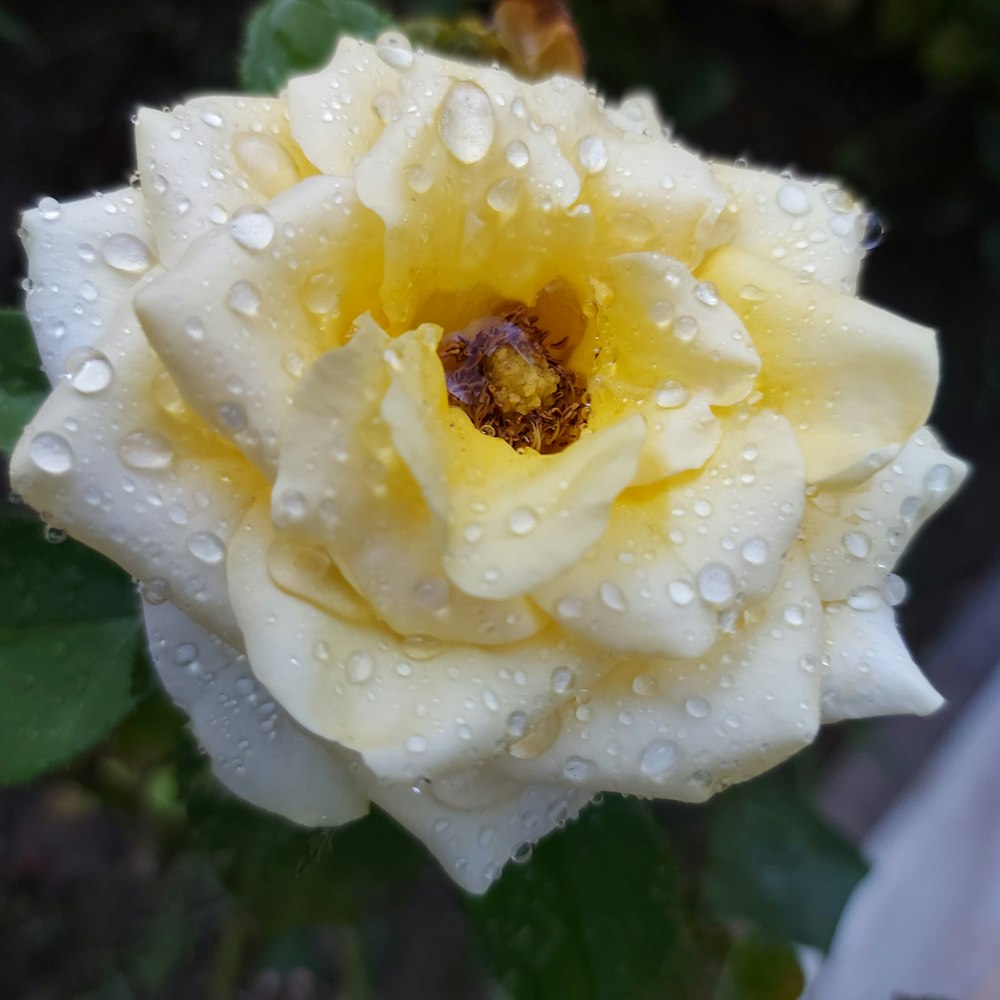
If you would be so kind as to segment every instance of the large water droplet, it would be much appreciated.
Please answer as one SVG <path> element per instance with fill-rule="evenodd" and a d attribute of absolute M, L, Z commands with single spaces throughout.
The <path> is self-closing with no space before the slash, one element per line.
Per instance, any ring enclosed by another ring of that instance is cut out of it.
<path fill-rule="evenodd" d="M 246 249 L 256 251 L 262 250 L 269 246 L 274 237 L 275 230 L 272 218 L 263 208 L 255 205 L 248 205 L 239 209 L 233 216 L 229 224 L 229 228 L 234 240 Z"/>
<path fill-rule="evenodd" d="M 955 477 L 951 468 L 944 464 L 936 464 L 929 469 L 925 478 L 925 485 L 928 492 L 934 494 L 946 493 L 952 489 Z"/>
<path fill-rule="evenodd" d="M 513 178 L 500 178 L 491 185 L 487 192 L 486 199 L 488 205 L 495 211 L 502 214 L 512 213 L 516 207 L 520 193 L 520 182 Z"/>
<path fill-rule="evenodd" d="M 410 67 L 414 60 L 414 54 L 408 38 L 402 33 L 395 31 L 388 31 L 379 36 L 376 42 L 376 52 L 382 61 L 393 68 L 404 70 Z"/>
<path fill-rule="evenodd" d="M 195 558 L 204 563 L 212 565 L 220 563 L 225 556 L 226 548 L 222 540 L 214 533 L 203 531 L 192 534 L 188 540 L 188 549 Z"/>
<path fill-rule="evenodd" d="M 640 770 L 643 775 L 656 781 L 663 781 L 676 767 L 678 755 L 678 747 L 674 742 L 667 740 L 660 740 L 652 743 L 645 749 L 640 760 Z"/>
<path fill-rule="evenodd" d="M 601 172 L 608 164 L 608 151 L 605 142 L 597 136 L 589 135 L 581 139 L 577 147 L 577 157 L 580 163 L 588 173 L 595 174 Z"/>
<path fill-rule="evenodd" d="M 439 132 L 446 147 L 455 158 L 466 165 L 478 162 L 486 156 L 493 143 L 496 125 L 492 104 L 489 97 L 481 87 L 469 81 L 460 81 L 453 85 L 444 99 L 439 121 Z"/>
<path fill-rule="evenodd" d="M 800 216 L 808 214 L 810 207 L 808 195 L 798 184 L 786 183 L 779 188 L 776 195 L 776 199 L 780 208 L 787 213 L 794 216 Z"/>
<path fill-rule="evenodd" d="M 41 432 L 32 439 L 29 450 L 30 458 L 38 469 L 51 475 L 64 475 L 73 469 L 75 462 L 74 453 L 72 448 L 65 438 L 50 432 Z"/>
<path fill-rule="evenodd" d="M 732 572 L 724 563 L 709 563 L 701 569 L 698 575 L 698 589 L 701 596 L 706 602 L 716 605 L 722 605 L 731 601 L 735 594 L 735 583 Z"/>
<path fill-rule="evenodd" d="M 842 540 L 842 544 L 845 550 L 853 557 L 859 559 L 864 559 L 869 555 L 871 548 L 871 541 L 868 535 L 862 532 L 849 532 L 844 534 Z"/>
<path fill-rule="evenodd" d="M 520 536 L 528 535 L 535 529 L 538 523 L 538 519 L 534 511 L 527 507 L 518 507 L 510 513 L 508 520 L 508 525 L 511 533 Z"/>
<path fill-rule="evenodd" d="M 101 251 L 104 262 L 115 270 L 131 274 L 141 274 L 148 270 L 154 262 L 152 252 L 145 242 L 132 234 L 119 233 L 111 236 L 102 244 Z"/>
<path fill-rule="evenodd" d="M 238 315 L 248 318 L 252 318 L 258 315 L 261 304 L 261 297 L 256 285 L 246 281 L 237 281 L 228 290 L 225 301 L 229 309 Z"/>
<path fill-rule="evenodd" d="M 874 586 L 857 587 L 847 595 L 847 603 L 850 608 L 860 611 L 872 611 L 883 605 L 882 595 Z"/>
<path fill-rule="evenodd" d="M 142 470 L 161 470 L 169 467 L 173 459 L 173 448 L 171 442 L 160 432 L 139 430 L 130 433 L 123 438 L 118 447 L 118 454 L 124 464 L 130 468 Z"/>
<path fill-rule="evenodd" d="M 54 198 L 47 196 L 40 199 L 38 203 L 38 210 L 41 217 L 47 221 L 55 221 L 61 216 L 61 207 L 58 201 Z"/>
<path fill-rule="evenodd" d="M 582 757 L 576 756 L 571 756 L 565 762 L 563 768 L 563 775 L 568 780 L 577 783 L 582 782 L 588 778 L 592 768 L 592 761 Z"/>
<path fill-rule="evenodd" d="M 84 347 L 71 352 L 66 361 L 66 366 L 71 385 L 79 392 L 86 395 L 91 395 L 101 392 L 109 386 L 113 377 L 112 367 L 107 357 L 101 352 L 91 348 Z"/>
<path fill-rule="evenodd" d="M 514 140 L 507 145 L 505 152 L 506 159 L 511 165 L 517 169 L 522 169 L 527 166 L 530 161 L 530 153 L 526 144 L 519 140 Z"/>
<path fill-rule="evenodd" d="M 762 537 L 757 536 L 746 540 L 741 547 L 741 556 L 749 565 L 762 565 L 767 562 L 769 545 L 766 540 Z"/>

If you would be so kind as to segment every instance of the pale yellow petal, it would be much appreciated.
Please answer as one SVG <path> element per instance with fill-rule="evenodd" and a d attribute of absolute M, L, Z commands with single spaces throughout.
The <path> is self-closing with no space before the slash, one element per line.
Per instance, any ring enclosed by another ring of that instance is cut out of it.
<path fill-rule="evenodd" d="M 321 737 L 356 751 L 381 780 L 407 782 L 472 766 L 511 742 L 566 699 L 566 688 L 552 680 L 557 671 L 568 671 L 586 684 L 606 665 L 605 657 L 560 636 L 554 628 L 523 641 L 492 647 L 431 641 L 425 636 L 402 637 L 379 623 L 362 623 L 342 618 L 277 586 L 269 569 L 269 553 L 277 537 L 265 501 L 258 501 L 232 540 L 227 564 L 230 594 L 254 673 L 299 724 Z"/>
<path fill-rule="evenodd" d="M 12 487 L 50 522 L 114 560 L 140 581 L 148 600 L 169 599 L 200 624 L 237 647 L 241 640 L 229 605 L 224 564 L 228 540 L 255 493 L 265 487 L 251 465 L 225 442 L 204 428 L 184 404 L 173 382 L 148 344 L 127 302 L 109 324 L 109 331 L 81 356 L 74 376 L 58 385 L 26 430 L 11 459 Z"/>
<path fill-rule="evenodd" d="M 343 572 L 380 617 L 399 633 L 435 636 L 446 641 L 494 644 L 516 641 L 539 631 L 545 619 L 527 600 L 479 600 L 456 587 L 446 571 L 447 529 L 440 519 L 432 515 L 413 476 L 394 450 L 394 441 L 381 413 L 396 368 L 385 357 L 392 340 L 368 318 L 347 346 L 321 357 L 305 374 L 286 420 L 278 479 L 273 492 L 274 518 L 286 532 L 325 543 Z M 421 470 L 430 476 L 432 465 Z"/>
<path fill-rule="evenodd" d="M 740 314 L 763 361 L 759 385 L 766 403 L 783 413 L 798 433 L 810 483 L 819 484 L 884 448 L 904 441 L 926 420 L 938 380 L 938 358 L 933 331 L 815 282 L 802 283 L 787 268 L 743 250 L 724 248 L 716 251 L 699 271 L 699 277 L 715 283 L 726 302 Z"/>
<path fill-rule="evenodd" d="M 161 259 L 169 266 L 175 265 L 195 240 L 218 227 L 226 225 L 237 210 L 248 203 L 261 204 L 296 183 L 310 169 L 302 160 L 290 135 L 285 107 L 279 99 L 221 95 L 196 99 L 164 112 L 142 107 L 136 123 L 136 159 Z"/>
<path fill-rule="evenodd" d="M 824 601 L 846 600 L 854 592 L 881 591 L 886 577 L 919 529 L 959 488 L 968 470 L 964 462 L 945 452 L 930 430 L 925 427 L 912 436 L 895 459 L 855 489 L 843 491 L 823 490 L 810 497 L 803 525 L 804 542 L 812 563 L 813 579 Z"/>
<path fill-rule="evenodd" d="M 944 701 L 914 663 L 898 631 L 891 608 L 882 603 L 864 610 L 856 610 L 846 603 L 836 602 L 824 606 L 824 668 L 822 706 L 823 722 L 894 714 L 926 715 L 939 708 Z"/>
<path fill-rule="evenodd" d="M 715 163 L 712 167 L 713 174 L 726 188 L 738 212 L 738 223 L 729 245 L 755 253 L 766 259 L 775 261 L 799 275 L 849 294 L 854 294 L 864 252 L 859 241 L 867 218 L 864 207 L 833 181 L 796 178 L 787 173 Z"/>
<path fill-rule="evenodd" d="M 27 259 L 29 284 L 25 308 L 34 333 L 45 372 L 53 385 L 67 375 L 66 359 L 106 333 L 111 320 L 138 280 L 156 264 L 155 240 L 148 224 L 143 194 L 131 187 L 60 205 L 52 199 L 43 199 L 39 208 L 25 212 L 22 221 L 22 238 Z"/>
<path fill-rule="evenodd" d="M 538 755 L 500 755 L 498 765 L 504 772 L 525 782 L 560 783 L 592 792 L 604 790 L 685 801 L 702 801 L 715 791 L 763 772 L 811 742 L 818 728 L 820 711 L 821 605 L 808 579 L 808 567 L 800 555 L 787 558 L 781 580 L 764 605 L 698 659 L 679 660 L 631 658 L 593 685 L 579 689 L 576 702 L 563 709 L 555 741 Z"/>
<path fill-rule="evenodd" d="M 278 437 L 292 393 L 304 368 L 324 351 L 341 343 L 353 319 L 375 299 L 380 278 L 381 224 L 357 202 L 350 180 L 317 176 L 306 180 L 261 208 L 248 205 L 234 216 L 232 222 L 196 244 L 177 265 L 137 295 L 136 308 L 150 341 L 170 369 L 187 400 L 210 426 L 239 446 L 270 479 L 277 465 Z"/>

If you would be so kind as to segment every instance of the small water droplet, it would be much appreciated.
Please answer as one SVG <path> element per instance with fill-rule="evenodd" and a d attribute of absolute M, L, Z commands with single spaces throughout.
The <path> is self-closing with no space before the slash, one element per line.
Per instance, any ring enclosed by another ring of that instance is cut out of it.
<path fill-rule="evenodd" d="M 225 543 L 214 533 L 203 531 L 192 534 L 188 540 L 188 549 L 195 558 L 206 564 L 218 564 L 224 559 L 226 551 Z"/>
<path fill-rule="evenodd" d="M 492 103 L 484 90 L 476 84 L 468 81 L 459 81 L 452 86 L 443 102 L 438 125 L 440 135 L 445 146 L 458 161 L 464 164 L 477 163 L 485 157 L 492 145 L 496 126 Z"/>
<path fill-rule="evenodd" d="M 61 216 L 61 207 L 58 201 L 54 198 L 47 196 L 41 198 L 38 203 L 38 210 L 42 219 L 48 221 L 55 221 Z"/>
<path fill-rule="evenodd" d="M 766 539 L 758 536 L 749 539 L 744 542 L 741 548 L 741 556 L 748 564 L 757 566 L 765 564 L 768 558 L 768 553 L 769 547 Z"/>
<path fill-rule="evenodd" d="M 672 380 L 663 384 L 654 394 L 654 400 L 657 406 L 664 409 L 673 409 L 683 405 L 689 400 L 689 392 L 683 385 L 678 382 Z"/>
<path fill-rule="evenodd" d="M 847 603 L 850 608 L 860 611 L 872 611 L 883 605 L 882 595 L 875 587 L 865 586 L 856 588 L 847 595 Z"/>
<path fill-rule="evenodd" d="M 370 654 L 362 650 L 357 650 L 349 655 L 346 665 L 346 673 L 348 680 L 354 683 L 363 683 L 369 680 L 374 670 L 374 660 Z"/>
<path fill-rule="evenodd" d="M 686 699 L 685 704 L 685 710 L 687 714 L 695 718 L 704 718 L 708 716 L 711 710 L 711 706 L 707 699 L 699 696 L 691 696 Z"/>
<path fill-rule="evenodd" d="M 486 200 L 488 205 L 495 211 L 502 214 L 512 213 L 517 206 L 521 187 L 520 182 L 513 178 L 500 178 L 493 183 L 487 191 Z"/>
<path fill-rule="evenodd" d="M 601 172 L 608 164 L 608 150 L 604 141 L 595 135 L 589 135 L 581 139 L 577 146 L 577 158 L 588 174 L 595 174 Z"/>
<path fill-rule="evenodd" d="M 582 757 L 573 755 L 569 757 L 564 763 L 563 770 L 563 774 L 566 779 L 575 783 L 579 783 L 585 781 L 589 775 L 593 766 L 592 761 Z"/>
<path fill-rule="evenodd" d="M 340 312 L 340 297 L 337 282 L 333 275 L 321 272 L 312 275 L 305 283 L 303 287 L 303 301 L 309 311 L 317 315 L 337 317 Z"/>
<path fill-rule="evenodd" d="M 698 589 L 703 600 L 714 605 L 722 605 L 731 602 L 735 595 L 735 581 L 729 567 L 722 563 L 709 563 L 701 569 L 698 575 Z"/>
<path fill-rule="evenodd" d="M 424 753 L 427 749 L 428 745 L 427 739 L 421 735 L 410 735 L 405 742 L 405 747 L 408 752 L 416 754 Z"/>
<path fill-rule="evenodd" d="M 908 589 L 905 580 L 897 574 L 891 573 L 885 577 L 882 587 L 882 593 L 887 603 L 892 607 L 896 607 L 905 601 Z"/>
<path fill-rule="evenodd" d="M 868 252 L 874 250 L 883 242 L 885 231 L 882 223 L 875 213 L 868 212 L 859 216 L 855 223 L 855 232 L 859 245 L 863 251 Z"/>
<path fill-rule="evenodd" d="M 953 488 L 955 477 L 951 468 L 944 464 L 936 464 L 930 468 L 926 474 L 925 485 L 928 492 L 932 494 L 940 494 L 947 493 Z"/>
<path fill-rule="evenodd" d="M 789 625 L 796 626 L 801 626 L 805 620 L 805 613 L 803 607 L 798 604 L 789 604 L 785 609 L 783 615 L 784 619 Z"/>
<path fill-rule="evenodd" d="M 659 329 L 663 330 L 667 329 L 673 320 L 675 312 L 673 304 L 668 299 L 660 299 L 652 303 L 648 309 L 648 314 L 649 318 Z"/>
<path fill-rule="evenodd" d="M 694 596 L 694 590 L 690 584 L 681 580 L 674 580 L 669 583 L 668 590 L 671 600 L 679 606 L 685 606 L 690 603 Z"/>
<path fill-rule="evenodd" d="M 712 282 L 702 281 L 696 283 L 694 287 L 694 294 L 696 299 L 702 303 L 709 306 L 715 306 L 719 304 L 720 298 L 718 288 Z"/>
<path fill-rule="evenodd" d="M 599 587 L 599 595 L 602 602 L 605 606 L 614 611 L 623 612 L 627 610 L 628 604 L 625 595 L 619 586 L 613 582 L 609 581 L 603 581 Z"/>
<path fill-rule="evenodd" d="M 738 294 L 741 299 L 754 302 L 763 301 L 769 297 L 766 291 L 753 284 L 747 284 L 742 286 Z"/>
<path fill-rule="evenodd" d="M 508 525 L 511 533 L 520 536 L 524 536 L 529 534 L 537 527 L 538 519 L 534 511 L 527 507 L 518 507 L 510 513 L 508 520 Z"/>
<path fill-rule="evenodd" d="M 121 440 L 118 449 L 119 456 L 123 463 L 130 468 L 142 470 L 161 470 L 169 467 L 173 459 L 173 448 L 169 439 L 159 432 L 138 430 L 130 433 Z"/>
<path fill-rule="evenodd" d="M 678 317 L 674 325 L 674 334 L 679 341 L 686 343 L 691 341 L 698 335 L 699 327 L 698 321 L 693 317 L 689 315 L 683 315 Z"/>
<path fill-rule="evenodd" d="M 791 215 L 800 216 L 808 214 L 810 207 L 809 199 L 804 189 L 797 184 L 787 183 L 779 188 L 776 195 L 777 203 L 782 210 Z"/>
<path fill-rule="evenodd" d="M 859 559 L 863 559 L 867 557 L 871 550 L 871 540 L 868 535 L 862 532 L 848 532 L 843 535 L 842 544 L 845 550 L 853 557 Z"/>
<path fill-rule="evenodd" d="M 578 618 L 582 615 L 584 608 L 583 602 L 580 598 L 573 596 L 565 596 L 556 603 L 556 612 L 559 617 L 565 619 L 574 619 Z"/>
<path fill-rule="evenodd" d="M 527 713 L 520 711 L 515 711 L 508 716 L 505 725 L 506 732 L 515 739 L 519 739 L 524 736 L 527 728 L 528 718 Z"/>
<path fill-rule="evenodd" d="M 506 148 L 505 155 L 508 162 L 517 169 L 522 169 L 527 166 L 530 161 L 530 153 L 528 148 L 521 140 L 513 140 Z"/>
<path fill-rule="evenodd" d="M 248 318 L 257 317 L 261 304 L 261 296 L 256 286 L 249 281 L 237 281 L 228 290 L 225 301 L 229 309 L 238 315 Z"/>
<path fill-rule="evenodd" d="M 111 384 L 113 377 L 113 369 L 107 357 L 101 352 L 95 349 L 84 347 L 71 352 L 66 361 L 66 366 L 70 382 L 74 389 L 85 395 L 92 395 L 101 392 Z"/>
<path fill-rule="evenodd" d="M 557 694 L 566 694 L 573 686 L 575 679 L 573 672 L 567 667 L 562 666 L 555 669 L 552 674 L 551 683 L 553 691 Z"/>
<path fill-rule="evenodd" d="M 243 407 L 238 404 L 230 402 L 219 403 L 216 409 L 219 419 L 223 426 L 234 431 L 238 431 L 246 427 L 247 423 L 247 414 Z"/>

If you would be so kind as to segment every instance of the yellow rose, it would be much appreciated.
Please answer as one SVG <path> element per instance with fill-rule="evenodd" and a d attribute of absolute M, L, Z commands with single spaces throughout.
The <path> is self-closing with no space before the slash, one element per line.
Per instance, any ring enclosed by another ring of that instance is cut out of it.
<path fill-rule="evenodd" d="M 861 210 L 837 185 L 710 163 L 670 140 L 646 97 L 609 105 L 571 78 L 528 84 L 498 70 L 414 53 L 400 35 L 383 36 L 375 46 L 344 39 L 326 70 L 291 81 L 281 98 L 212 97 L 137 116 L 139 187 L 61 206 L 47 198 L 23 220 L 32 286 L 27 307 L 54 391 L 20 442 L 12 463 L 15 488 L 51 522 L 112 557 L 141 581 L 153 657 L 167 690 L 189 712 L 222 780 L 243 797 L 305 823 L 342 824 L 377 803 L 417 834 L 465 889 L 483 891 L 510 855 L 564 821 L 600 789 L 692 801 L 765 770 L 812 740 L 820 722 L 890 712 L 931 712 L 941 701 L 909 658 L 893 622 L 902 581 L 888 574 L 915 529 L 956 489 L 964 471 L 924 427 L 938 376 L 933 333 L 856 298 Z"/>

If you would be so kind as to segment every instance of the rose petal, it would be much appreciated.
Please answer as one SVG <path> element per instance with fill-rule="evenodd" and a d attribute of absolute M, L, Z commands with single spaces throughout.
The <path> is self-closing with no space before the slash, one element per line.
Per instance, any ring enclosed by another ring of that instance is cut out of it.
<path fill-rule="evenodd" d="M 723 297 L 741 316 L 763 361 L 760 385 L 766 402 L 779 409 L 797 431 L 810 483 L 821 484 L 876 450 L 905 440 L 926 420 L 938 379 L 938 360 L 933 332 L 871 305 L 813 282 L 802 284 L 786 268 L 741 250 L 727 248 L 717 251 L 699 271 L 699 277 L 715 283 Z"/>
<path fill-rule="evenodd" d="M 350 181 L 338 178 L 309 178 L 260 209 L 251 211 L 247 230 L 231 227 L 197 243 L 176 266 L 136 295 L 136 307 L 148 337 L 173 374 L 187 400 L 212 427 L 239 446 L 270 479 L 277 465 L 278 433 L 301 371 L 325 350 L 340 343 L 352 320 L 377 297 L 381 231 L 377 220 L 357 203 Z"/>
<path fill-rule="evenodd" d="M 161 258 L 169 267 L 177 263 L 191 244 L 201 236 L 226 223 L 237 210 L 248 203 L 262 204 L 311 172 L 291 139 L 284 104 L 278 99 L 221 95 L 196 99 L 164 113 L 146 107 L 139 110 L 135 133 L 137 162 Z"/>
<path fill-rule="evenodd" d="M 896 626 L 892 610 L 884 602 L 869 610 L 858 611 L 843 602 L 825 605 L 824 624 L 825 649 L 822 705 L 823 723 L 898 713 L 926 715 L 940 707 L 944 700 L 926 679 L 910 656 Z"/>
<path fill-rule="evenodd" d="M 22 221 L 24 246 L 28 261 L 29 288 L 25 305 L 47 376 L 54 385 L 66 375 L 66 358 L 76 350 L 88 347 L 105 332 L 112 317 L 141 276 L 155 264 L 155 242 L 146 219 L 146 209 L 142 193 L 129 187 L 77 201 L 60 204 L 45 198 L 40 208 L 25 212 Z"/>
<path fill-rule="evenodd" d="M 559 737 L 539 756 L 501 756 L 496 761 L 504 772 L 523 781 L 565 783 L 589 792 L 604 790 L 698 802 L 728 785 L 755 776 L 811 742 L 819 725 L 821 605 L 809 581 L 806 560 L 796 553 L 786 560 L 782 579 L 766 602 L 730 636 L 725 636 L 700 660 L 628 659 L 579 694 L 576 705 L 563 708 Z"/>
<path fill-rule="evenodd" d="M 802 464 L 793 433 L 783 419 L 765 412 L 745 420 L 731 415 L 722 422 L 722 438 L 718 450 L 696 476 L 683 478 L 651 496 L 624 497 L 613 506 L 608 528 L 592 548 L 563 574 L 532 592 L 539 604 L 569 630 L 608 648 L 644 654 L 680 657 L 702 656 L 710 649 L 720 628 L 745 602 L 753 604 L 765 599 L 777 583 L 785 554 L 793 545 L 801 524 L 804 486 Z"/>
<path fill-rule="evenodd" d="M 849 491 L 826 491 L 815 493 L 808 505 L 802 530 L 812 564 L 814 581 L 823 601 L 846 600 L 854 590 L 879 589 L 918 530 L 959 488 L 967 472 L 966 464 L 945 452 L 929 428 L 923 428 L 911 437 L 896 458 L 856 489 Z"/>
<path fill-rule="evenodd" d="M 11 459 L 12 487 L 50 522 L 114 560 L 142 581 L 149 600 L 171 599 L 198 622 L 237 646 L 240 640 L 227 595 L 224 564 L 226 543 L 254 494 L 263 486 L 251 467 L 227 443 L 204 428 L 184 404 L 173 382 L 148 344 L 127 302 L 83 359 L 75 377 L 58 384 L 23 435 Z"/>
<path fill-rule="evenodd" d="M 273 492 L 274 516 L 285 532 L 326 544 L 333 558 L 382 619 L 400 634 L 430 635 L 449 641 L 497 644 L 525 638 L 543 628 L 543 618 L 527 600 L 480 600 L 451 585 L 444 566 L 447 538 L 443 525 L 432 517 L 409 471 L 399 460 L 380 410 L 394 370 L 385 357 L 392 341 L 367 317 L 347 346 L 322 357 L 306 372 L 286 420 L 279 477 Z"/>
<path fill-rule="evenodd" d="M 742 321 L 711 287 L 697 282 L 685 266 L 660 254 L 627 254 L 608 261 L 608 278 L 612 297 L 572 357 L 572 364 L 584 371 L 610 366 L 617 376 L 638 386 L 657 387 L 669 379 L 691 392 L 698 392 L 715 405 L 731 405 L 747 397 L 760 370 L 760 359 Z"/>
<path fill-rule="evenodd" d="M 864 253 L 860 244 L 860 230 L 865 222 L 864 207 L 833 181 L 795 179 L 787 173 L 718 164 L 712 164 L 713 175 L 726 187 L 738 211 L 739 224 L 729 245 L 756 253 L 812 280 L 849 294 L 854 294 Z"/>
<path fill-rule="evenodd" d="M 257 501 L 231 543 L 228 564 L 230 593 L 254 673 L 298 722 L 315 734 L 358 752 L 367 766 L 382 780 L 411 782 L 476 764 L 565 701 L 566 689 L 551 681 L 554 670 L 569 671 L 586 683 L 603 668 L 605 660 L 550 631 L 500 648 L 439 642 L 423 636 L 401 637 L 379 623 L 360 623 L 337 616 L 278 587 L 268 566 L 276 536 L 265 502 Z"/>
<path fill-rule="evenodd" d="M 419 484 L 428 505 L 447 526 L 448 540 L 443 562 L 449 578 L 465 593 L 487 599 L 502 600 L 518 596 L 571 566 L 603 534 L 614 499 L 633 479 L 646 432 L 643 419 L 636 413 L 600 431 L 585 434 L 560 452 L 541 456 L 533 451 L 515 452 L 506 442 L 480 433 L 462 411 L 448 405 L 443 368 L 436 352 L 441 328 L 424 327 L 393 341 L 392 350 L 398 361 L 381 413 L 392 431 L 393 444 Z"/>
<path fill-rule="evenodd" d="M 232 792 L 248 802 L 308 826 L 340 825 L 368 813 L 368 800 L 351 770 L 348 754 L 300 729 L 253 676 L 246 658 L 194 622 L 168 602 L 143 609 L 153 663 L 168 694 L 190 718 L 196 737 L 212 759 L 213 772 Z"/>
<path fill-rule="evenodd" d="M 579 790 L 541 786 L 522 786 L 486 765 L 430 781 L 425 787 L 394 785 L 373 786 L 370 791 L 372 799 L 423 841 L 455 881 L 469 893 L 482 894 L 499 875 L 505 863 L 556 827 L 575 817 L 589 796 Z"/>

